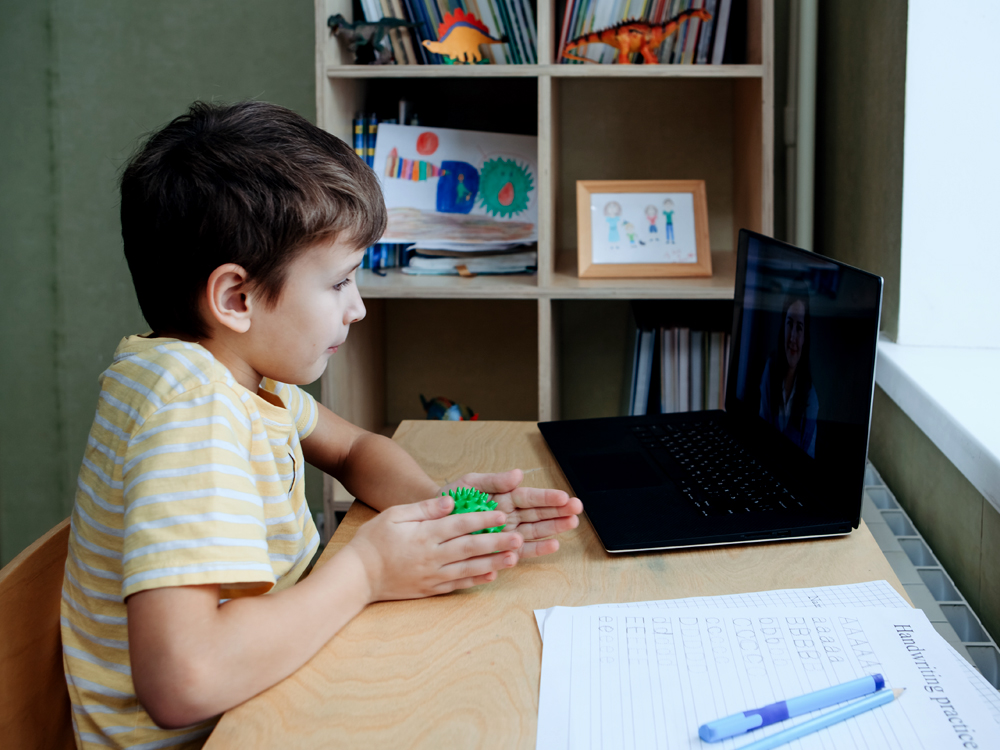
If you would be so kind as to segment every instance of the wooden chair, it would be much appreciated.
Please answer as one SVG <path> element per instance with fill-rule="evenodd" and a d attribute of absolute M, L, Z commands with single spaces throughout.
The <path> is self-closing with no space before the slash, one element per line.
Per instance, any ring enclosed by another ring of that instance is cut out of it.
<path fill-rule="evenodd" d="M 0 744 L 5 748 L 75 748 L 71 719 L 71 708 L 63 670 L 60 630 L 60 605 L 63 574 L 68 545 L 69 523 L 68 518 L 31 545 L 0 571 L 0 720 Z"/>

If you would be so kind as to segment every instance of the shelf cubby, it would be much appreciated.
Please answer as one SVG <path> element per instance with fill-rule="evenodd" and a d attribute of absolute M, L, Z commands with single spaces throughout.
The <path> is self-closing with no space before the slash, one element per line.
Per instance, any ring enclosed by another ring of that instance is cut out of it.
<path fill-rule="evenodd" d="M 349 142 L 355 111 L 374 111 L 382 117 L 395 117 L 394 103 L 403 96 L 414 103 L 422 125 L 537 135 L 538 267 L 537 275 L 463 278 L 406 275 L 392 268 L 383 277 L 367 270 L 359 273 L 358 283 L 369 309 L 368 319 L 352 329 L 349 340 L 323 376 L 323 401 L 342 416 L 365 428 L 390 434 L 397 420 L 421 415 L 414 389 L 467 402 L 486 419 L 558 419 L 563 401 L 588 397 L 587 376 L 574 362 L 599 362 L 602 372 L 621 365 L 621 353 L 580 350 L 587 338 L 586 321 L 602 314 L 620 315 L 624 303 L 632 299 L 732 300 L 735 274 L 735 237 L 741 226 L 769 234 L 773 232 L 773 54 L 774 0 L 748 0 L 747 57 L 745 65 L 562 65 L 554 60 L 557 30 L 554 0 L 537 1 L 538 65 L 353 65 L 350 53 L 328 32 L 326 17 L 339 12 L 350 18 L 350 0 L 316 0 L 316 79 L 318 124 Z M 585 179 L 706 179 L 714 276 L 700 279 L 579 279 L 576 267 L 575 181 Z M 325 489 L 330 512 L 351 497 L 331 479 Z M 607 410 L 614 377 L 602 380 L 601 409 Z"/>

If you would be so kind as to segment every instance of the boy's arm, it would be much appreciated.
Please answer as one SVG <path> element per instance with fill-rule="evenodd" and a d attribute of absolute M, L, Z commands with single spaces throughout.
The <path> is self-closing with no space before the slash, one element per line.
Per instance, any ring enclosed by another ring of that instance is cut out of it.
<path fill-rule="evenodd" d="M 416 502 L 439 494 L 441 490 L 400 446 L 390 439 L 370 433 L 340 418 L 324 406 L 317 404 L 319 414 L 316 428 L 301 443 L 307 461 L 341 480 L 350 492 L 378 510 L 399 504 Z M 526 540 L 519 557 L 531 557 L 553 553 L 559 549 L 559 542 L 551 537 L 577 527 L 583 503 L 560 490 L 521 487 L 522 471 L 515 469 L 501 474 L 468 474 L 446 487 L 472 486 L 492 495 L 499 509 L 508 514 L 507 531 L 516 531 Z"/>
<path fill-rule="evenodd" d="M 410 455 L 391 439 L 363 430 L 338 416 L 321 404 L 317 403 L 318 417 L 316 427 L 302 442 L 303 455 L 308 462 L 326 473 L 337 477 L 352 494 L 379 511 L 395 505 L 417 502 L 439 495 L 441 489 L 418 465 Z"/>
<path fill-rule="evenodd" d="M 420 503 L 391 508 L 360 528 L 349 544 L 299 584 L 274 594 L 233 599 L 220 605 L 218 585 L 168 587 L 140 591 L 127 598 L 130 665 L 137 698 L 158 725 L 169 729 L 187 726 L 229 710 L 283 679 L 303 665 L 369 602 L 430 596 L 493 581 L 498 570 L 515 565 L 522 538 L 516 533 L 471 535 L 472 531 L 506 523 L 507 515 L 496 511 L 447 516 L 454 504 L 451 498 L 436 497 Z"/>

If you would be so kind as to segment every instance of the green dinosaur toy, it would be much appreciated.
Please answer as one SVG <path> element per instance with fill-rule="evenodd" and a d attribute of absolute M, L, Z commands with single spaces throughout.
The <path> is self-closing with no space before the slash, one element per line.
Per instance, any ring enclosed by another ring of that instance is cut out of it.
<path fill-rule="evenodd" d="M 451 514 L 457 514 L 495 510 L 497 506 L 496 502 L 489 499 L 489 494 L 474 488 L 465 487 L 450 490 L 442 495 L 449 494 L 455 502 L 455 506 Z M 501 525 L 472 532 L 472 534 L 495 533 L 502 531 L 505 526 Z"/>
<path fill-rule="evenodd" d="M 390 64 L 392 60 L 392 52 L 386 36 L 389 30 L 414 26 L 414 24 L 397 19 L 385 18 L 373 23 L 365 22 L 349 22 L 340 14 L 330 15 L 327 22 L 331 32 L 343 39 L 354 54 L 356 64 Z"/>

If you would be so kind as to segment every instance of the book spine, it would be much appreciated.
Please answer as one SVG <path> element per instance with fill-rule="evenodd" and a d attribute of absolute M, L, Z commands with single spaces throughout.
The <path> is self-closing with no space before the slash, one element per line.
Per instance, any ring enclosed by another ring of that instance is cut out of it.
<path fill-rule="evenodd" d="M 411 30 L 414 40 L 414 45 L 417 56 L 417 61 L 421 64 L 430 64 L 430 52 L 421 44 L 424 40 L 432 38 L 427 36 L 430 30 L 424 14 L 424 8 L 422 0 L 402 0 L 403 8 L 408 20 L 415 25 Z"/>
<path fill-rule="evenodd" d="M 396 64 L 406 64 L 405 59 L 405 53 L 403 52 L 398 29 L 390 29 L 387 33 L 392 47 L 394 59 Z M 394 18 L 390 5 L 389 0 L 380 0 L 380 4 L 382 12 L 384 18 Z"/>
<path fill-rule="evenodd" d="M 366 160 L 365 135 L 365 115 L 359 114 L 354 117 L 352 126 L 353 134 L 353 147 L 356 154 L 361 158 Z"/>
<path fill-rule="evenodd" d="M 699 18 L 692 18 L 688 22 L 682 59 L 682 64 L 693 64 L 701 22 Z M 692 0 L 691 9 L 701 9 L 703 5 L 703 0 Z"/>
<path fill-rule="evenodd" d="M 494 38 L 501 38 L 506 36 L 502 20 L 497 10 L 495 0 L 483 0 L 485 7 L 485 18 L 481 19 L 486 24 Z M 509 40 L 501 45 L 490 45 L 493 56 L 498 64 L 510 64 L 513 59 L 510 49 L 510 44 Z"/>
<path fill-rule="evenodd" d="M 713 42 L 711 64 L 722 64 L 724 55 L 726 38 L 728 29 L 732 0 L 720 0 L 718 19 Z"/>
<path fill-rule="evenodd" d="M 705 10 L 713 16 L 709 21 L 702 23 L 701 30 L 699 35 L 697 51 L 695 58 L 695 64 L 707 64 L 710 59 L 711 43 L 717 18 L 716 8 L 717 0 L 705 0 Z"/>
<path fill-rule="evenodd" d="M 682 21 L 679 25 L 677 32 L 675 34 L 675 40 L 671 56 L 671 64 L 680 64 L 682 60 L 685 39 L 689 23 L 688 21 Z M 691 7 L 691 0 L 682 0 L 678 4 L 677 11 L 672 15 L 676 16 L 679 13 Z"/>
<path fill-rule="evenodd" d="M 678 333 L 678 405 L 677 412 L 690 412 L 690 398 L 689 394 L 690 374 L 690 331 L 686 328 L 679 328 Z"/>
<path fill-rule="evenodd" d="M 690 367 L 689 376 L 690 388 L 689 392 L 690 400 L 689 411 L 700 411 L 704 408 L 703 397 L 704 392 L 703 385 L 703 376 L 704 372 L 703 361 L 703 350 L 704 334 L 700 331 L 690 331 L 690 346 L 689 359 Z"/>
<path fill-rule="evenodd" d="M 505 51 L 509 52 L 510 60 L 513 64 L 522 64 L 523 60 L 518 43 L 517 36 L 514 32 L 507 6 L 505 0 L 490 0 L 493 4 L 502 25 L 504 35 L 508 40 Z"/>
<path fill-rule="evenodd" d="M 538 50 L 536 20 L 532 8 L 528 0 L 520 0 L 522 7 L 522 14 L 525 20 L 525 26 L 529 43 L 531 61 L 534 65 L 539 63 L 537 49 Z"/>
<path fill-rule="evenodd" d="M 660 353 L 661 357 L 660 368 L 660 413 L 668 413 L 669 376 L 668 361 L 668 329 L 661 327 L 658 332 L 660 343 Z"/>
<path fill-rule="evenodd" d="M 377 137 L 378 125 L 378 119 L 376 115 L 372 114 L 367 118 L 365 144 L 365 159 L 368 166 L 374 169 L 374 160 Z"/>
<path fill-rule="evenodd" d="M 467 12 L 471 13 L 485 25 L 490 28 L 488 23 L 480 9 L 477 0 L 466 0 Z M 494 45 L 488 44 L 480 47 L 482 53 L 487 60 L 492 64 L 497 64 L 493 50 Z M 497 38 L 496 34 L 492 33 L 492 29 L 490 29 L 490 37 Z"/>
<path fill-rule="evenodd" d="M 415 65 L 418 64 L 418 56 L 413 44 L 413 36 L 410 28 L 404 27 L 399 30 L 401 39 L 402 45 L 407 56 L 407 64 Z M 409 22 L 410 19 L 403 9 L 401 0 L 390 0 L 394 13 L 398 19 Z"/>
<path fill-rule="evenodd" d="M 530 61 L 530 50 L 527 48 L 524 24 L 520 16 L 520 5 L 519 0 L 499 0 L 509 17 L 512 28 L 516 38 L 522 64 L 528 64 Z"/>
<path fill-rule="evenodd" d="M 572 39 L 578 38 L 582 33 L 588 22 L 588 18 L 592 12 L 594 0 L 578 0 L 579 6 L 575 12 L 574 18 L 571 24 L 567 42 Z M 585 51 L 578 50 L 574 53 L 580 56 L 586 56 Z M 577 61 L 567 61 L 567 63 L 576 64 L 584 64 Z"/>
<path fill-rule="evenodd" d="M 678 35 L 677 30 L 662 43 L 660 48 L 659 59 L 661 64 L 670 64 Z M 684 0 L 666 0 L 664 17 L 661 21 L 665 22 L 675 17 L 679 12 Z"/>
<path fill-rule="evenodd" d="M 731 346 L 731 334 L 727 333 L 724 339 L 723 373 L 722 396 L 722 403 L 724 407 L 727 392 L 728 384 L 730 362 Z"/>
<path fill-rule="evenodd" d="M 640 416 L 646 414 L 648 405 L 652 375 L 653 355 L 655 340 L 655 332 L 651 330 L 642 330 L 640 336 L 639 362 L 638 366 L 635 393 L 635 399 L 633 405 L 632 414 Z"/>
<path fill-rule="evenodd" d="M 725 334 L 720 332 L 718 335 L 717 345 L 718 355 L 718 394 L 717 398 L 718 404 L 717 408 L 720 409 L 724 408 L 725 377 Z"/>
<path fill-rule="evenodd" d="M 564 63 L 563 53 L 568 40 L 568 36 L 572 19 L 579 5 L 579 0 L 567 0 L 565 4 L 556 59 L 552 62 L 559 64 Z"/>

